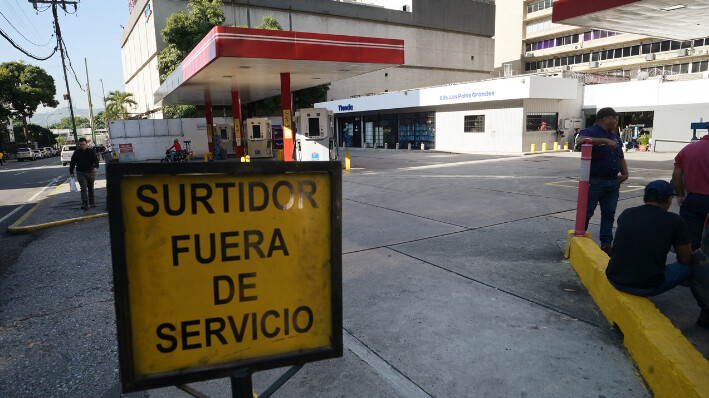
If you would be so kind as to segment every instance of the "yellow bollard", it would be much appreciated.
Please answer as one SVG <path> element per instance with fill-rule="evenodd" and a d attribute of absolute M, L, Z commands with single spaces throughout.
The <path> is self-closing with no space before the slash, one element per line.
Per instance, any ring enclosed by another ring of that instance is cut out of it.
<path fill-rule="evenodd" d="M 554 151 L 558 151 L 559 147 L 559 146 L 558 142 L 554 142 L 554 146 L 553 144 Z"/>
<path fill-rule="evenodd" d="M 210 154 L 206 153 L 204 155 L 204 162 L 208 162 L 209 160 L 209 155 Z"/>
<path fill-rule="evenodd" d="M 247 161 L 246 160 L 246 159 L 243 155 L 240 160 L 242 163 Z"/>
<path fill-rule="evenodd" d="M 284 161 L 284 151 L 282 149 L 278 149 L 280 150 L 277 150 L 277 159 L 280 161 Z"/>
<path fill-rule="evenodd" d="M 547 145 L 548 144 L 544 143 L 542 145 L 542 152 L 548 151 L 547 150 Z"/>
<path fill-rule="evenodd" d="M 246 162 L 250 162 L 250 156 L 248 155 L 247 154 L 245 158 Z"/>
<path fill-rule="evenodd" d="M 351 165 L 351 157 L 349 152 L 346 152 L 345 157 L 345 169 L 348 170 L 350 169 Z"/>
<path fill-rule="evenodd" d="M 568 150 L 569 143 L 567 142 L 565 142 L 564 145 L 564 150 Z"/>
<path fill-rule="evenodd" d="M 536 146 L 535 144 L 531 144 L 531 150 L 530 152 L 534 153 L 535 151 Z"/>

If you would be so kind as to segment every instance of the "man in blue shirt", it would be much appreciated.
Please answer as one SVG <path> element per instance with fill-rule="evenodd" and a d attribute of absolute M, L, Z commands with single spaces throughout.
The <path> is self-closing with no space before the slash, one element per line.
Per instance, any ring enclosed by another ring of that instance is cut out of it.
<path fill-rule="evenodd" d="M 628 179 L 628 169 L 623 154 L 622 143 L 617 133 L 619 114 L 611 108 L 602 108 L 597 112 L 596 124 L 581 131 L 577 139 L 576 144 L 583 144 L 584 139 L 590 138 L 593 146 L 590 175 L 590 180 L 586 219 L 586 230 L 590 219 L 594 213 L 596 207 L 600 202 L 601 212 L 600 237 L 601 249 L 610 256 L 612 249 L 613 236 L 612 231 L 615 214 L 619 197 L 620 184 Z"/>

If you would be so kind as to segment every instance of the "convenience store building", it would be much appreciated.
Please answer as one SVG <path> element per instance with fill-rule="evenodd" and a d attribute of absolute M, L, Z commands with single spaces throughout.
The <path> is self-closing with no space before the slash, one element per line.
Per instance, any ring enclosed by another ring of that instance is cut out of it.
<path fill-rule="evenodd" d="M 315 106 L 327 108 L 335 112 L 335 127 L 341 147 L 395 148 L 397 143 L 402 150 L 411 145 L 412 149 L 432 149 L 454 152 L 484 152 L 517 153 L 529 152 L 533 143 L 538 152 L 546 142 L 548 150 L 557 142 L 563 147 L 565 141 L 571 143 L 575 127 L 583 128 L 594 123 L 596 111 L 609 105 L 621 114 L 619 124 L 621 128 L 631 125 L 639 125 L 652 136 L 652 151 L 676 152 L 689 143 L 693 134 L 691 123 L 709 122 L 709 78 L 699 75 L 697 79 L 673 81 L 657 78 L 600 84 L 584 84 L 583 79 L 532 75 L 409 90 L 320 103 Z M 696 133 L 700 137 L 708 132 L 702 129 Z"/>

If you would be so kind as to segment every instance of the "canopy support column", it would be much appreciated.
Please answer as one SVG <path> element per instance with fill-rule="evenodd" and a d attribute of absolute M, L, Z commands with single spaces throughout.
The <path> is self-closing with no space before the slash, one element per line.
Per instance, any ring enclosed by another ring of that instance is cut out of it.
<path fill-rule="evenodd" d="M 292 109 L 290 73 L 280 73 L 281 81 L 281 99 L 283 122 L 283 136 L 284 158 L 285 161 L 293 161 L 294 145 L 292 119 Z"/>
<path fill-rule="evenodd" d="M 205 112 L 207 133 L 209 152 L 215 153 L 213 120 L 212 105 L 211 100 L 205 99 Z"/>
<path fill-rule="evenodd" d="M 241 108 L 240 91 L 231 91 L 232 103 L 232 109 L 234 132 L 234 145 L 235 155 L 237 159 L 241 158 L 244 154 L 243 148 L 242 133 L 242 117 Z"/>

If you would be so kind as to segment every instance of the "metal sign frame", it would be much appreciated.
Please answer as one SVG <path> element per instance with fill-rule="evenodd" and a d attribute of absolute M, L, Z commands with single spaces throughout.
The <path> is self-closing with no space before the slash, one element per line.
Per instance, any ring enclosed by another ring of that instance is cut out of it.
<path fill-rule="evenodd" d="M 108 202 L 118 344 L 122 387 L 124 392 L 129 392 L 181 384 L 229 376 L 239 370 L 253 371 L 276 368 L 343 356 L 342 331 L 342 166 L 340 162 L 313 162 L 297 163 L 285 162 L 241 163 L 232 162 L 216 163 L 178 163 L 170 164 L 148 163 L 114 163 L 107 163 L 107 176 Z M 129 176 L 179 175 L 188 174 L 220 174 L 242 176 L 265 174 L 269 175 L 311 173 L 328 173 L 330 179 L 331 215 L 330 219 L 331 251 L 331 302 L 332 340 L 328 346 L 303 351 L 249 359 L 227 363 L 186 369 L 138 378 L 133 365 L 134 359 L 127 273 L 127 260 L 124 219 L 122 204 L 121 185 L 123 178 Z"/>

